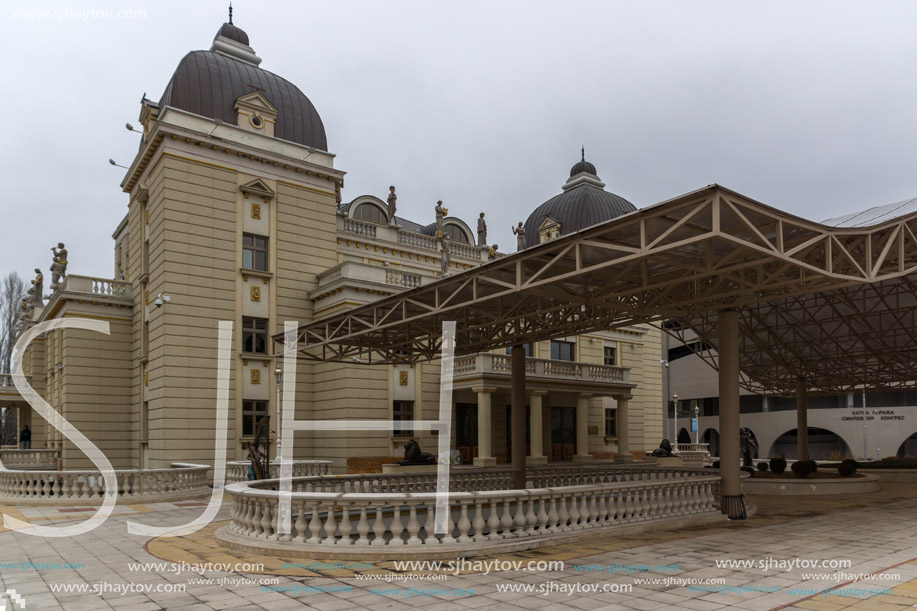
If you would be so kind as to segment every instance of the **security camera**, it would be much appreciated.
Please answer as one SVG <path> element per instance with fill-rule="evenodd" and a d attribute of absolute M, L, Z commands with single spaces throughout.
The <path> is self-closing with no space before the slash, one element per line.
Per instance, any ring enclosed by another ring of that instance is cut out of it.
<path fill-rule="evenodd" d="M 164 295 L 159 293 L 154 303 L 157 308 L 161 308 L 164 303 L 170 303 L 170 296 Z"/>

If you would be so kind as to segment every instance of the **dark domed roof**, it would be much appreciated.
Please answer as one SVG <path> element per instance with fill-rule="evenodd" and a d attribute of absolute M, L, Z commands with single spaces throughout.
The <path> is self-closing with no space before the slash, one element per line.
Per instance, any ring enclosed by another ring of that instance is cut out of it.
<path fill-rule="evenodd" d="M 159 103 L 160 108 L 168 106 L 233 125 L 237 124 L 235 102 L 240 97 L 257 91 L 270 101 L 278 110 L 273 136 L 284 140 L 326 151 L 328 147 L 324 127 L 320 117 L 310 100 L 292 83 L 247 61 L 213 49 L 209 51 L 192 51 L 182 59 L 165 89 Z M 222 37 L 244 46 L 239 52 L 240 57 L 252 57 L 256 62 L 261 60 L 252 52 L 247 54 L 248 37 L 244 31 L 229 23 L 224 23 L 215 37 L 214 49 Z M 223 43 L 223 48 L 232 43 Z"/>
<path fill-rule="evenodd" d="M 591 163 L 583 160 L 576 163 L 571 169 L 570 173 L 570 177 L 573 177 L 582 172 L 586 172 L 593 175 L 598 175 L 595 166 Z"/>
<path fill-rule="evenodd" d="M 524 224 L 525 231 L 526 247 L 530 247 L 539 243 L 538 228 L 547 216 L 561 224 L 560 232 L 562 236 L 637 210 L 635 206 L 624 198 L 603 189 L 604 184 L 600 181 L 592 164 L 584 160 L 575 164 L 571 170 L 571 177 L 564 186 L 563 192 L 547 201 L 532 212 Z M 578 176 L 584 172 L 585 176 Z"/>
<path fill-rule="evenodd" d="M 233 24 L 228 22 L 223 24 L 215 37 L 222 36 L 234 41 L 238 42 L 247 46 L 249 45 L 249 39 L 247 33 Z"/>

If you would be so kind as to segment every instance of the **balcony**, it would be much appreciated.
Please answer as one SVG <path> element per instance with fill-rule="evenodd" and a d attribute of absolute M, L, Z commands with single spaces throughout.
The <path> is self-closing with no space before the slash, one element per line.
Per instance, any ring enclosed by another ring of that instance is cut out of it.
<path fill-rule="evenodd" d="M 629 368 L 588 363 L 553 360 L 527 357 L 525 365 L 526 377 L 526 385 L 527 389 L 563 390 L 573 392 L 603 392 L 607 394 L 609 390 L 624 392 L 636 385 L 629 381 Z M 453 371 L 455 388 L 468 387 L 479 384 L 484 381 L 508 388 L 511 380 L 511 357 L 507 355 L 488 353 L 478 353 L 455 358 Z"/>
<path fill-rule="evenodd" d="M 9 401 L 24 401 L 24 400 L 15 386 L 13 382 L 12 375 L 7 373 L 0 373 L 0 400 Z M 31 385 L 31 377 L 26 375 L 26 381 Z"/>
<path fill-rule="evenodd" d="M 106 279 L 84 276 L 70 275 L 65 278 L 62 283 L 59 290 L 64 292 L 77 293 L 81 293 L 106 297 L 132 299 L 132 288 L 129 282 Z"/>
<path fill-rule="evenodd" d="M 440 252 L 441 246 L 435 237 L 385 225 L 381 225 L 361 220 L 344 217 L 339 217 L 338 228 L 340 232 L 361 238 L 405 246 L 425 251 Z M 449 241 L 449 247 L 452 259 L 465 259 L 477 262 L 489 260 L 489 249 L 484 246 L 465 244 Z"/>
<path fill-rule="evenodd" d="M 433 281 L 434 277 L 387 266 L 373 265 L 350 261 L 345 261 L 317 275 L 318 287 L 310 293 L 309 297 L 316 301 L 316 308 L 325 308 L 345 302 L 351 305 L 355 303 L 368 303 L 384 296 L 411 289 Z"/>

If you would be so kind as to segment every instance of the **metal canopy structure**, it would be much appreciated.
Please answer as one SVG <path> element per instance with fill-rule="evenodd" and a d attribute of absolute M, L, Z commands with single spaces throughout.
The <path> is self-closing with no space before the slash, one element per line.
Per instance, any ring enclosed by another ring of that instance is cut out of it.
<path fill-rule="evenodd" d="M 375 364 L 430 360 L 438 357 L 442 321 L 457 321 L 456 356 L 638 323 L 672 320 L 666 330 L 678 336 L 692 331 L 711 347 L 718 348 L 717 313 L 733 309 L 739 312 L 739 364 L 745 386 L 756 391 L 792 393 L 802 377 L 810 389 L 833 390 L 912 385 L 917 378 L 915 300 L 917 269 L 917 211 L 867 227 L 831 227 L 802 219 L 752 200 L 717 184 L 495 260 L 483 266 L 299 327 L 299 351 L 307 359 Z M 714 365 L 715 357 L 708 351 L 700 354 Z M 273 339 L 282 345 L 282 333 Z"/>

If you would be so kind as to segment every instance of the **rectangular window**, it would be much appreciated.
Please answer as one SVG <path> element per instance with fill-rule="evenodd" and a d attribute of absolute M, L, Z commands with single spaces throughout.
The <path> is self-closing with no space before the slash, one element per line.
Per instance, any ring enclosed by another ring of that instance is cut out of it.
<path fill-rule="evenodd" d="M 254 437 L 258 421 L 267 416 L 268 412 L 268 405 L 267 401 L 255 401 L 243 400 L 243 405 L 242 416 L 243 420 L 242 425 L 242 437 Z"/>
<path fill-rule="evenodd" d="M 616 348 L 605 346 L 604 349 L 604 364 L 608 366 L 613 366 L 617 365 L 616 360 Z"/>
<path fill-rule="evenodd" d="M 551 340 L 551 360 L 574 361 L 575 345 L 573 342 Z"/>
<path fill-rule="evenodd" d="M 243 268 L 260 271 L 267 271 L 267 238 L 248 234 L 243 234 Z"/>
<path fill-rule="evenodd" d="M 267 335 L 267 319 L 243 317 L 242 328 L 243 326 L 243 352 L 247 353 L 262 354 L 267 354 L 267 348 L 268 344 Z"/>
<path fill-rule="evenodd" d="M 605 437 L 616 437 L 616 409 L 605 409 Z"/>
<path fill-rule="evenodd" d="M 411 421 L 414 420 L 414 401 L 393 401 L 393 414 L 392 418 L 393 422 Z M 410 437 L 414 435 L 413 429 L 399 429 L 393 431 L 393 435 L 397 437 Z"/>
<path fill-rule="evenodd" d="M 526 357 L 532 357 L 534 352 L 534 347 L 533 343 L 527 343 L 523 345 Z M 512 350 L 512 346 L 506 346 L 506 354 L 511 355 Z"/>

